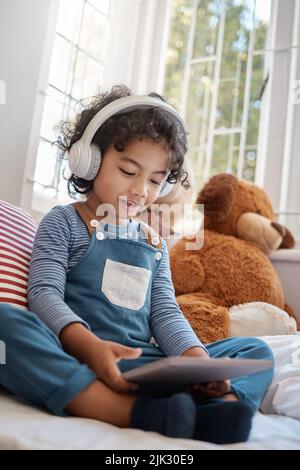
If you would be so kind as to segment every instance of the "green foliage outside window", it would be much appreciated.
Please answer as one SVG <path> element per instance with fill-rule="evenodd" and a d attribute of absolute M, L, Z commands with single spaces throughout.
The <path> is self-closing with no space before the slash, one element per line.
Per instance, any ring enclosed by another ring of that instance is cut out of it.
<path fill-rule="evenodd" d="M 203 172 L 207 155 L 207 145 L 209 137 L 209 126 L 212 110 L 212 98 L 216 90 L 214 84 L 218 36 L 222 18 L 222 0 L 198 0 L 195 11 L 193 0 L 171 0 L 171 18 L 164 87 L 164 94 L 177 109 L 182 110 L 181 102 L 184 82 L 188 80 L 188 88 L 185 113 L 190 132 L 189 141 L 189 158 L 192 165 L 196 186 L 200 187 L 203 183 Z M 248 50 L 251 31 L 253 27 L 253 10 L 255 6 L 255 0 L 243 1 L 227 0 L 223 39 L 222 55 L 220 69 L 218 95 L 213 132 L 218 131 L 213 140 L 211 165 L 209 171 L 210 175 L 225 171 L 237 173 L 243 111 L 245 104 L 245 90 Z M 254 50 L 251 76 L 250 95 L 246 139 L 244 150 L 242 177 L 250 181 L 254 180 L 257 151 L 258 133 L 260 113 L 260 92 L 264 78 L 264 53 L 258 53 L 265 48 L 267 23 L 255 15 L 254 29 Z M 196 11 L 195 25 L 189 75 L 185 76 L 189 34 L 194 12 Z M 222 135 L 222 129 L 226 129 L 226 135 Z"/>

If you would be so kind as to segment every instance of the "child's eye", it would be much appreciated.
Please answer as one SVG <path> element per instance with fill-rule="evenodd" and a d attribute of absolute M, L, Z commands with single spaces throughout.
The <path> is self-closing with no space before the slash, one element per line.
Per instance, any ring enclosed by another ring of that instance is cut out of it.
<path fill-rule="evenodd" d="M 136 173 L 132 173 L 125 170 L 121 168 L 119 168 L 120 171 L 125 174 L 129 176 L 134 176 L 135 174 Z M 160 184 L 161 186 L 162 182 L 158 182 L 153 180 L 150 180 L 151 182 L 152 183 L 159 186 Z"/>
<path fill-rule="evenodd" d="M 120 168 L 120 171 L 125 174 L 130 176 L 134 176 L 134 173 L 131 173 L 124 170 Z"/>

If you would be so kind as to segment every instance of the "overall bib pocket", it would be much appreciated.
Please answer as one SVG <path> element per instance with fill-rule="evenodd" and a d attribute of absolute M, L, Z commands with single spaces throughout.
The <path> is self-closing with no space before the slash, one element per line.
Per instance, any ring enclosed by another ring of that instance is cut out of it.
<path fill-rule="evenodd" d="M 112 304 L 132 310 L 138 310 L 142 308 L 145 302 L 147 292 L 152 272 L 147 269 L 118 262 L 108 259 L 106 259 L 103 275 L 101 290 L 105 296 L 109 299 Z"/>

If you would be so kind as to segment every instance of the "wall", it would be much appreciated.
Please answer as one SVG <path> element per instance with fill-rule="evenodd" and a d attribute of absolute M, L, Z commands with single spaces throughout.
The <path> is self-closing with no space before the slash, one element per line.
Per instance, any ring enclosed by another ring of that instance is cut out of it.
<path fill-rule="evenodd" d="M 17 205 L 21 204 L 23 180 L 25 173 L 28 155 L 34 147 L 32 140 L 34 133 L 34 126 L 40 125 L 34 117 L 38 96 L 37 91 L 45 77 L 41 73 L 44 61 L 51 62 L 44 55 L 45 45 L 49 37 L 49 27 L 53 29 L 58 4 L 57 0 L 1 0 L 0 9 L 0 78 L 6 85 L 6 104 L 0 104 L 0 173 L 1 177 L 0 192 L 0 198 Z M 49 74 L 44 68 L 43 73 Z"/>

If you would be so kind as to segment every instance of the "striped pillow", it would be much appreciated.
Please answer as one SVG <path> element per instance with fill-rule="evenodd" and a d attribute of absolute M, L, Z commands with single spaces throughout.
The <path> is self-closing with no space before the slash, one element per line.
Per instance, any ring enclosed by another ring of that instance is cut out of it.
<path fill-rule="evenodd" d="M 27 290 L 28 272 L 33 243 L 37 225 L 30 215 L 21 209 L 0 200 L 0 302 L 4 302 L 12 304 L 22 309 L 27 309 Z"/>

